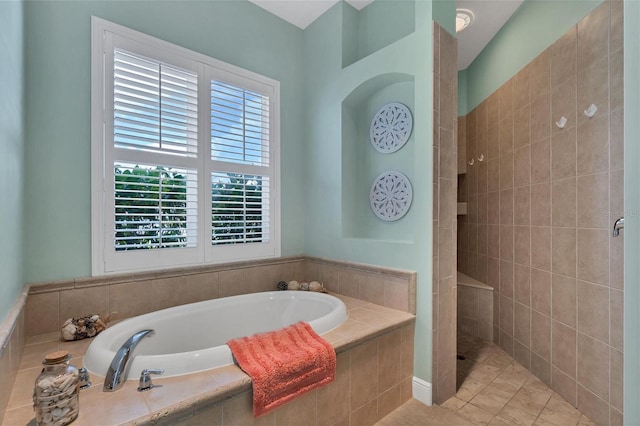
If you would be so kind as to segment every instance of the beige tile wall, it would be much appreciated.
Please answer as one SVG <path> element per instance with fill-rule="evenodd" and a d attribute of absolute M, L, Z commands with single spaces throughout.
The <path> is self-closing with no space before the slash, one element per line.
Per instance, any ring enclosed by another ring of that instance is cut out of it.
<path fill-rule="evenodd" d="M 337 365 L 336 380 L 330 384 L 307 394 L 272 412 L 256 419 L 252 415 L 252 398 L 249 392 L 209 407 L 196 407 L 194 416 L 171 423 L 181 425 L 199 425 L 205 423 L 209 425 L 323 425 L 372 425 L 411 398 L 413 367 L 413 353 L 414 325 L 408 325 L 385 334 L 337 355 Z"/>
<path fill-rule="evenodd" d="M 433 401 L 440 404 L 456 393 L 456 308 L 457 300 L 456 277 L 456 252 L 455 248 L 457 229 L 456 219 L 457 205 L 457 88 L 457 40 L 446 31 L 434 22 L 434 101 L 433 114 L 434 142 L 433 149 L 434 159 L 433 262 L 433 355 L 432 371 Z"/>
<path fill-rule="evenodd" d="M 622 64 L 622 2 L 607 0 L 465 117 L 468 156 L 484 154 L 486 162 L 469 168 L 461 182 L 460 195 L 468 202 L 470 214 L 459 221 L 459 270 L 494 287 L 496 312 L 494 326 L 496 342 L 560 394 L 599 424 L 619 419 L 622 414 L 622 253 L 623 237 L 611 238 L 611 225 L 623 211 Z M 592 102 L 599 109 L 592 119 L 582 113 Z M 567 118 L 567 125 L 560 130 L 554 123 L 563 116 Z"/>
<path fill-rule="evenodd" d="M 293 257 L 270 260 L 134 274 L 105 277 L 87 278 L 32 285 L 26 305 L 26 333 L 30 336 L 58 331 L 62 323 L 67 319 L 96 313 L 104 317 L 109 315 L 112 320 L 130 317 L 169 307 L 216 298 L 263 291 L 274 291 L 279 280 L 322 281 L 328 290 L 384 306 L 415 314 L 416 273 L 412 272 L 312 257 Z"/>
<path fill-rule="evenodd" d="M 490 289 L 484 289 L 475 287 L 467 286 L 458 282 L 457 287 L 457 323 L 458 333 L 461 333 L 489 341 L 493 341 L 493 291 Z"/>
<path fill-rule="evenodd" d="M 376 267 L 371 265 L 360 264 L 306 256 L 304 264 L 304 281 L 316 280 L 321 282 L 327 290 L 373 303 L 413 314 L 416 312 L 416 273 L 398 269 Z"/>
<path fill-rule="evenodd" d="M 115 320 L 134 316 L 169 307 L 221 297 L 254 292 L 274 290 L 277 282 L 281 280 L 302 279 L 305 273 L 305 260 L 302 256 L 267 261 L 251 262 L 140 273 L 103 277 L 80 278 L 72 280 L 49 283 L 37 283 L 32 285 L 26 306 L 26 327 L 28 336 L 43 334 L 58 331 L 61 325 L 67 318 L 78 317 L 95 313 Z"/>

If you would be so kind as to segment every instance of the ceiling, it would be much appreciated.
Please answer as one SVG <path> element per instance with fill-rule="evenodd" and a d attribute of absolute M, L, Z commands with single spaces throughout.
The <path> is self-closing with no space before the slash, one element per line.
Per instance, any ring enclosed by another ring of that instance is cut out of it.
<path fill-rule="evenodd" d="M 471 10 L 475 17 L 473 23 L 466 29 L 458 34 L 458 70 L 466 69 L 521 4 L 525 0 L 457 0 L 457 7 Z M 251 2 L 281 18 L 303 29 L 340 0 L 250 0 Z M 345 0 L 359 11 L 374 0 Z"/>
<path fill-rule="evenodd" d="M 297 26 L 302 29 L 304 29 L 340 0 L 249 0 L 253 3 L 279 17 Z M 359 10 L 370 4 L 373 0 L 346 0 L 350 5 Z"/>
<path fill-rule="evenodd" d="M 466 69 L 476 57 L 493 38 L 499 30 L 512 15 L 524 0 L 457 0 L 457 7 L 469 10 L 473 12 L 474 18 L 473 22 L 464 30 L 457 34 L 458 42 L 458 70 Z"/>

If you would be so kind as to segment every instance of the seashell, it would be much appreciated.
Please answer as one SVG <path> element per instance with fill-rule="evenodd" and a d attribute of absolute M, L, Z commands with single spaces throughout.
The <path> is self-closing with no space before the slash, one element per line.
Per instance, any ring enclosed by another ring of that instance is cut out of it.
<path fill-rule="evenodd" d="M 43 391 L 48 389 L 52 388 L 52 381 L 48 378 L 46 378 L 38 382 L 38 387 L 40 387 Z"/>
<path fill-rule="evenodd" d="M 57 382 L 56 385 L 63 392 L 73 383 L 74 379 L 73 375 L 64 375 L 66 376 L 61 376 L 62 379 L 59 384 Z"/>
<path fill-rule="evenodd" d="M 76 333 L 76 328 L 74 324 L 69 320 L 65 321 L 65 325 L 62 329 L 62 335 L 63 339 L 68 341 L 70 340 L 74 340 L 74 337 Z"/>
<path fill-rule="evenodd" d="M 304 282 L 300 284 L 300 290 L 304 291 L 308 291 L 309 289 L 309 283 L 305 282 Z"/>
<path fill-rule="evenodd" d="M 318 292 L 323 290 L 323 286 L 320 282 L 316 281 L 312 281 L 309 285 L 309 290 Z"/>
<path fill-rule="evenodd" d="M 80 318 L 70 318 L 65 321 L 61 330 L 62 338 L 67 341 L 76 340 L 80 340 L 89 337 L 95 336 L 106 328 L 106 323 L 96 314 Z"/>
<path fill-rule="evenodd" d="M 60 408 L 55 408 L 51 411 L 51 415 L 53 416 L 54 421 L 60 419 L 58 418 L 62 417 L 63 410 Z"/>
<path fill-rule="evenodd" d="M 293 281 L 289 281 L 288 286 L 288 290 L 299 290 L 300 286 L 299 282 L 295 280 L 291 280 Z"/>

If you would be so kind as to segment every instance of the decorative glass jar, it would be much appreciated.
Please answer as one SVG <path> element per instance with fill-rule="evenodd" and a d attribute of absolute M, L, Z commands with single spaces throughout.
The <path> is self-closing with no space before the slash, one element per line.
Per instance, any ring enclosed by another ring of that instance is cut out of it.
<path fill-rule="evenodd" d="M 43 362 L 44 368 L 35 381 L 33 400 L 34 404 L 35 418 L 38 425 L 50 425 L 63 426 L 69 424 L 77 418 L 79 411 L 79 373 L 77 368 L 69 364 L 70 354 L 65 351 L 58 351 L 46 355 Z"/>

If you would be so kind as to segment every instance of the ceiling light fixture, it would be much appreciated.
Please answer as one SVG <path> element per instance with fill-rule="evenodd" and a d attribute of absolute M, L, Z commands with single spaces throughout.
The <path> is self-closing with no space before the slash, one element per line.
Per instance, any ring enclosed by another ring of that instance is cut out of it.
<path fill-rule="evenodd" d="M 460 32 L 466 28 L 472 23 L 474 18 L 474 14 L 470 10 L 464 9 L 457 9 L 456 20 L 456 33 Z"/>

